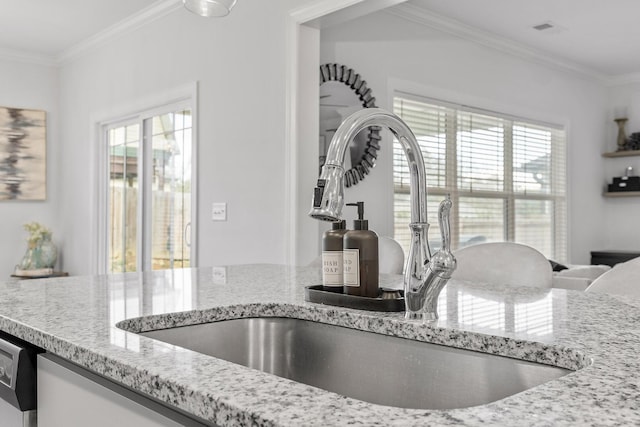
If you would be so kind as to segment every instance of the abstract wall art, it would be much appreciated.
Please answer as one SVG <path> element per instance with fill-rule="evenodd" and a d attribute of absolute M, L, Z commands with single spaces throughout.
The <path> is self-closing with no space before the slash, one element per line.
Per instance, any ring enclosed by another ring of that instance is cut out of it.
<path fill-rule="evenodd" d="M 46 200 L 46 111 L 18 108 L 0 107 L 0 201 L 9 200 Z"/>

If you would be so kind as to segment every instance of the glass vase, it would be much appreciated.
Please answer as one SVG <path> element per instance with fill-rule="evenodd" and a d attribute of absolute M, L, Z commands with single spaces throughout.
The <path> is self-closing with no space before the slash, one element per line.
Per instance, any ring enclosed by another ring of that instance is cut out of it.
<path fill-rule="evenodd" d="M 18 266 L 21 270 L 31 270 L 35 269 L 36 261 L 38 257 L 36 252 L 36 245 L 30 243 L 23 257 Z"/>
<path fill-rule="evenodd" d="M 36 268 L 53 268 L 57 260 L 57 248 L 51 239 L 51 236 L 46 236 L 40 241 L 39 248 L 39 267 Z"/>
<path fill-rule="evenodd" d="M 26 252 L 19 265 L 19 268 L 23 270 L 31 270 L 47 268 L 53 268 L 57 260 L 57 248 L 51 239 L 51 236 L 46 236 L 36 242 L 30 242 Z"/>

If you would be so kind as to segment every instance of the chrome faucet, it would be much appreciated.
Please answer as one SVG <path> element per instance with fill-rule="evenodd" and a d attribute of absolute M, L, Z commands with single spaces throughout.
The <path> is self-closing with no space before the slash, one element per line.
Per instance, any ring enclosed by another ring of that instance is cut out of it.
<path fill-rule="evenodd" d="M 456 268 L 456 261 L 450 250 L 450 239 L 449 216 L 452 203 L 448 196 L 440 205 L 438 214 L 443 246 L 432 256 L 428 245 L 427 200 L 425 168 L 420 147 L 412 131 L 398 116 L 379 108 L 368 108 L 356 112 L 343 121 L 335 133 L 328 149 L 326 160 L 314 190 L 313 203 L 310 216 L 317 219 L 329 221 L 337 221 L 341 219 L 341 213 L 344 202 L 344 169 L 343 165 L 347 148 L 358 133 L 370 126 L 383 126 L 388 128 L 400 142 L 408 162 L 410 172 L 411 222 L 409 226 L 411 230 L 411 244 L 404 275 L 405 310 L 405 319 L 423 319 L 431 321 L 438 319 L 437 308 L 438 296 Z"/>

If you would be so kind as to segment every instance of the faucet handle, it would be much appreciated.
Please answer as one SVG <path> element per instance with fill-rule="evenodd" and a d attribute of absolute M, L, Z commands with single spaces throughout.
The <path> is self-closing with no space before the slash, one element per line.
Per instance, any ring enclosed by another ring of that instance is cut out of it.
<path fill-rule="evenodd" d="M 438 213 L 438 219 L 441 232 L 442 242 L 441 248 L 434 254 L 419 275 L 409 275 L 405 277 L 405 301 L 407 308 L 405 319 L 416 319 L 421 318 L 428 321 L 434 321 L 438 319 L 437 307 L 438 301 L 438 295 L 451 277 L 457 266 L 457 262 L 450 250 L 451 239 L 450 234 L 450 212 L 452 205 L 451 197 L 447 194 L 447 198 L 440 203 Z M 420 224 L 411 224 L 412 229 L 420 230 Z"/>
<path fill-rule="evenodd" d="M 446 252 L 450 252 L 451 239 L 450 226 L 450 213 L 452 205 L 450 194 L 447 194 L 447 197 L 439 204 L 438 218 L 441 235 L 442 242 L 441 246 L 441 250 Z"/>
<path fill-rule="evenodd" d="M 433 256 L 430 262 L 430 269 L 439 276 L 446 279 L 450 278 L 457 266 L 457 262 L 450 249 L 451 242 L 450 223 L 450 212 L 452 205 L 450 195 L 447 195 L 446 199 L 441 202 L 439 206 L 438 217 L 442 241 L 441 247 Z"/>

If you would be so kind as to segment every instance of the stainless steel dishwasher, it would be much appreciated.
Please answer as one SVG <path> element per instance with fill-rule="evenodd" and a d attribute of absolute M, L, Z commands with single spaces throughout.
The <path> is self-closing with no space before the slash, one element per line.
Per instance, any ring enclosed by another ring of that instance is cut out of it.
<path fill-rule="evenodd" d="M 37 427 L 36 394 L 36 356 L 40 351 L 19 340 L 10 338 L 2 334 L 0 338 L 0 424 L 4 427 Z"/>

